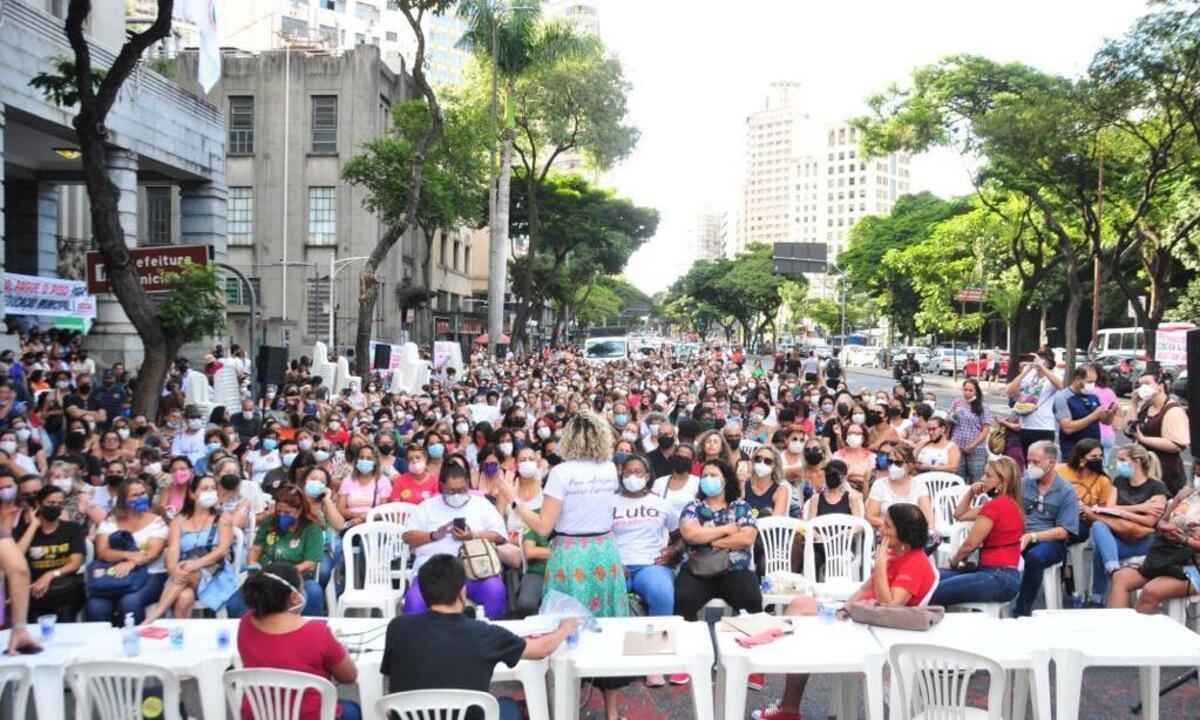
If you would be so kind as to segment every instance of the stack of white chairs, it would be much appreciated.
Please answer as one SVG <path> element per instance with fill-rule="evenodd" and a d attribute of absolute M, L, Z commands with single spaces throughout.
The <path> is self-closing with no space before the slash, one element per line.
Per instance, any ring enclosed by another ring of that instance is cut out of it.
<path fill-rule="evenodd" d="M 241 399 L 240 385 L 236 368 L 231 365 L 225 365 L 214 375 L 211 396 L 213 405 L 226 408 L 226 412 L 231 415 L 239 410 Z"/>
<path fill-rule="evenodd" d="M 322 386 L 328 388 L 331 393 L 335 392 L 335 380 L 337 368 L 335 364 L 329 361 L 327 345 L 319 341 L 314 344 L 312 354 L 312 365 L 310 371 L 313 377 L 322 377 Z"/>
<path fill-rule="evenodd" d="M 336 369 L 333 386 L 335 394 L 347 388 L 355 390 L 361 389 L 361 377 L 352 375 L 350 369 L 348 359 L 344 356 L 339 356 L 336 362 Z"/>
<path fill-rule="evenodd" d="M 205 374 L 194 370 L 188 370 L 182 382 L 187 404 L 197 406 L 206 420 L 216 406 L 212 389 Z"/>

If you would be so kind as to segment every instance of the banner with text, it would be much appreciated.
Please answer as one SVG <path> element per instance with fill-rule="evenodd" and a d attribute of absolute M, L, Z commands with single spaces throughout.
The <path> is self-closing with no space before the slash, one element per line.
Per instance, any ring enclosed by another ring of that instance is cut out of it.
<path fill-rule="evenodd" d="M 96 302 L 94 296 L 89 295 L 85 282 L 56 278 L 33 276 L 4 272 L 5 315 L 26 315 L 92 318 L 96 317 Z"/>

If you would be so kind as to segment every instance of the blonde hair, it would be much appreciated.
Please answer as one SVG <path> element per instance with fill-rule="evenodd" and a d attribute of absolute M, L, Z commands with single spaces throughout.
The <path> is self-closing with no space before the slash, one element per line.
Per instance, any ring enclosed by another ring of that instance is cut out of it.
<path fill-rule="evenodd" d="M 1003 479 L 1005 486 L 1004 494 L 1011 498 L 1016 504 L 1023 517 L 1024 511 L 1022 496 L 1022 472 L 1016 461 L 1005 455 L 1000 455 L 992 458 L 987 464 L 987 468 L 993 470 Z"/>
<path fill-rule="evenodd" d="M 559 445 L 559 455 L 565 460 L 590 460 L 598 462 L 608 462 L 612 460 L 614 443 L 611 427 L 605 419 L 591 410 L 581 409 L 565 423 Z"/>
<path fill-rule="evenodd" d="M 1117 449 L 1118 454 L 1123 451 L 1127 453 L 1131 460 L 1135 461 L 1142 467 L 1144 475 L 1151 480 L 1162 480 L 1162 475 L 1161 462 L 1156 454 L 1149 451 L 1143 446 L 1135 444 L 1131 444 Z"/>
<path fill-rule="evenodd" d="M 761 446 L 751 453 L 751 463 L 753 464 L 756 457 L 761 453 L 767 453 L 773 460 L 771 478 L 773 483 L 779 485 L 784 484 L 785 480 L 782 467 L 782 456 L 773 446 L 768 443 Z"/>

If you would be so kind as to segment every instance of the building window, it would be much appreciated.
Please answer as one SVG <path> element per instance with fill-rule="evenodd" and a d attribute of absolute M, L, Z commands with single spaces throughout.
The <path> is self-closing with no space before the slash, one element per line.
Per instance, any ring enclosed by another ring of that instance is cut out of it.
<path fill-rule="evenodd" d="M 147 187 L 146 192 L 147 226 L 146 245 L 171 245 L 171 187 Z"/>
<path fill-rule="evenodd" d="M 254 200 L 253 187 L 229 187 L 227 210 L 227 227 L 229 245 L 253 245 Z"/>
<path fill-rule="evenodd" d="M 398 34 L 395 32 L 385 32 L 385 38 L 387 42 L 398 42 Z"/>
<path fill-rule="evenodd" d="M 250 305 L 251 297 L 249 292 L 242 283 L 240 278 L 234 275 L 229 275 L 225 277 L 225 284 L 226 302 L 230 305 Z M 253 287 L 256 297 L 261 301 L 262 297 L 261 290 L 261 280 L 256 276 L 247 278 Z"/>
<path fill-rule="evenodd" d="M 336 199 L 334 187 L 309 187 L 308 227 L 308 243 L 312 245 L 331 245 L 336 244 Z"/>
<path fill-rule="evenodd" d="M 235 155 L 248 155 L 254 153 L 254 96 L 230 96 L 229 100 L 228 135 L 228 153 Z"/>
<path fill-rule="evenodd" d="M 313 95 L 312 100 L 312 123 L 311 127 L 312 143 L 312 153 L 320 153 L 333 154 L 337 152 L 337 95 Z"/>
<path fill-rule="evenodd" d="M 308 37 L 308 23 L 303 20 L 297 18 L 286 16 L 281 16 L 281 32 L 285 37 L 300 38 Z"/>

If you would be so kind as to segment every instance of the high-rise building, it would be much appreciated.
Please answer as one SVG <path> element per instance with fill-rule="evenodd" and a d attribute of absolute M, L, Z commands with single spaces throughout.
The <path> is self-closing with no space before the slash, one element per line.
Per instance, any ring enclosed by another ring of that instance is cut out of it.
<path fill-rule="evenodd" d="M 695 258 L 712 260 L 724 256 L 728 224 L 728 217 L 726 213 L 716 212 L 703 212 L 697 218 L 695 237 Z"/>
<path fill-rule="evenodd" d="M 573 26 L 579 32 L 596 36 L 600 36 L 599 12 L 593 3 L 576 0 L 552 0 L 544 5 L 544 13 L 547 18 L 565 20 Z"/>
<path fill-rule="evenodd" d="M 464 77 L 464 72 L 470 53 L 457 46 L 466 31 L 466 22 L 449 12 L 443 15 L 433 15 L 428 18 L 426 31 L 427 45 L 426 50 L 428 58 L 426 69 L 430 83 L 435 86 L 456 86 L 462 84 Z"/>

